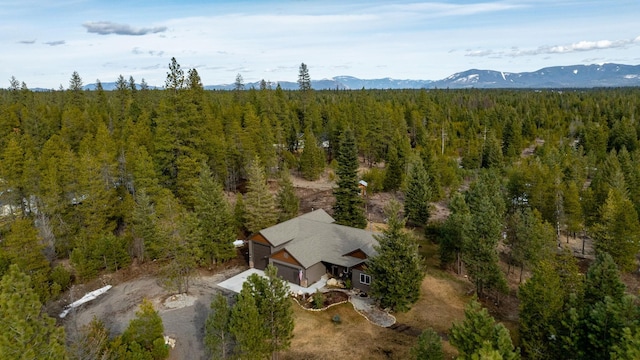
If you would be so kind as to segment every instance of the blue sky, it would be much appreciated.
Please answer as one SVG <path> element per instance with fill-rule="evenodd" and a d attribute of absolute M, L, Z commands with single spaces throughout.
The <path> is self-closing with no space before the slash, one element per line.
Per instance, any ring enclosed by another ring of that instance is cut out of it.
<path fill-rule="evenodd" d="M 546 66 L 613 62 L 640 65 L 640 0 L 593 1 L 589 0 L 420 1 L 300 0 L 231 1 L 93 0 L 0 0 L 0 43 L 3 49 L 0 59 L 0 87 L 7 88 L 12 76 L 31 87 L 57 88 L 61 85 L 66 88 L 73 71 L 77 71 L 85 83 L 114 81 L 120 74 L 158 86 L 163 86 L 171 57 L 175 57 L 183 69 L 197 68 L 204 84 L 232 83 L 239 72 L 247 83 L 263 79 L 271 81 L 296 81 L 300 62 L 307 63 L 312 80 L 347 75 L 368 79 L 385 77 L 436 80 L 472 68 L 512 72 L 533 71 Z"/>

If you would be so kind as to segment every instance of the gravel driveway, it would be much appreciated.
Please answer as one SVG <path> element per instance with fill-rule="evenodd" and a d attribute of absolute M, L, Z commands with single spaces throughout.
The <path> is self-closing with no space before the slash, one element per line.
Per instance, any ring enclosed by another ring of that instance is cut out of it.
<path fill-rule="evenodd" d="M 209 312 L 209 307 L 211 300 L 215 294 L 221 291 L 216 285 L 220 282 L 244 270 L 244 268 L 233 268 L 217 274 L 194 278 L 188 296 L 173 296 L 161 287 L 155 277 L 144 277 L 122 283 L 114 286 L 105 294 L 89 303 L 83 305 L 69 313 L 63 322 L 68 333 L 72 334 L 76 330 L 87 324 L 95 317 L 103 321 L 113 335 L 121 334 L 126 328 L 130 320 L 134 318 L 139 305 L 145 297 L 152 302 L 162 318 L 166 335 L 176 340 L 175 348 L 171 350 L 169 359 L 178 360 L 196 360 L 205 358 L 205 350 L 203 346 L 204 325 Z M 78 298 L 84 294 L 73 294 Z"/>

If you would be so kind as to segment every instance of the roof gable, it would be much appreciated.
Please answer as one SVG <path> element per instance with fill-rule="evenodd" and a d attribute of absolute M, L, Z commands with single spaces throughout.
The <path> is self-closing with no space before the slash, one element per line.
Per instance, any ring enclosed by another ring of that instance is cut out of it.
<path fill-rule="evenodd" d="M 334 219 L 321 209 L 303 215 L 260 231 L 261 235 L 265 237 L 275 248 L 284 244 L 284 249 L 304 267 L 307 268 L 322 261 L 347 267 L 351 267 L 363 262 L 368 258 L 376 254 L 374 247 L 377 243 L 373 233 L 366 230 L 335 224 Z"/>
<path fill-rule="evenodd" d="M 259 233 L 271 243 L 275 248 L 293 239 L 304 235 L 313 229 L 325 224 L 333 223 L 335 220 L 322 209 L 319 209 L 297 217 L 262 230 Z"/>

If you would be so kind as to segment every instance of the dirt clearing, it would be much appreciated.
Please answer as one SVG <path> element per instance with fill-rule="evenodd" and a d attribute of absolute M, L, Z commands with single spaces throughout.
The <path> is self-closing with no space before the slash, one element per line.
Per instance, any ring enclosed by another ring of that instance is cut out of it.
<path fill-rule="evenodd" d="M 113 335 L 121 334 L 126 328 L 130 320 L 134 318 L 139 305 L 145 298 L 150 300 L 162 318 L 166 335 L 176 340 L 175 348 L 171 350 L 169 359 L 179 360 L 190 359 L 205 359 L 205 352 L 202 341 L 204 334 L 204 324 L 208 315 L 211 300 L 215 294 L 221 291 L 216 284 L 244 270 L 244 267 L 230 267 L 217 273 L 201 272 L 193 281 L 188 294 L 172 295 L 160 286 L 157 276 L 145 276 L 123 282 L 114 286 L 108 292 L 97 299 L 69 313 L 63 322 L 67 330 L 71 334 L 76 330 L 87 324 L 95 317 L 103 321 Z"/>

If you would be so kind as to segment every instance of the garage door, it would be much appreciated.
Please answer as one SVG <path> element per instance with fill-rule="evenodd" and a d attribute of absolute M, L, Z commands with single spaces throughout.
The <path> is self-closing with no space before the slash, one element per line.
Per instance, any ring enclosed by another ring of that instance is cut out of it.
<path fill-rule="evenodd" d="M 300 284 L 299 277 L 299 269 L 278 263 L 274 263 L 278 271 L 277 275 L 287 281 L 298 285 Z"/>
<path fill-rule="evenodd" d="M 254 267 L 258 269 L 264 270 L 268 263 L 270 254 L 270 247 L 256 242 L 252 242 L 253 250 L 253 257 Z"/>

